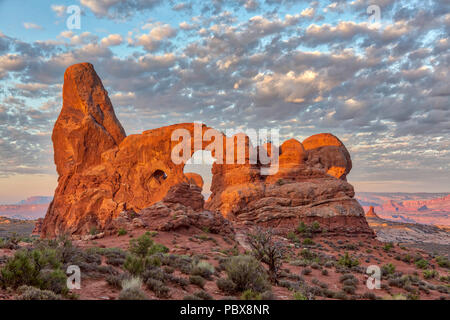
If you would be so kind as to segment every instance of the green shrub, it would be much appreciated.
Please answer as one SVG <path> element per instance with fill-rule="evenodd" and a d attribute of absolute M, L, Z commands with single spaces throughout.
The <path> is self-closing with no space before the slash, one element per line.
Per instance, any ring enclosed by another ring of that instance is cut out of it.
<path fill-rule="evenodd" d="M 144 272 L 145 268 L 145 259 L 139 256 L 132 255 L 128 255 L 123 265 L 124 270 L 128 271 L 131 275 L 135 276 L 139 276 L 140 275 Z"/>
<path fill-rule="evenodd" d="M 307 297 L 300 292 L 295 292 L 293 295 L 293 299 L 296 300 L 308 300 Z"/>
<path fill-rule="evenodd" d="M 148 255 L 152 255 L 158 253 L 165 253 L 169 252 L 169 249 L 163 245 L 161 244 L 156 243 L 152 246 L 151 246 L 148 252 Z"/>
<path fill-rule="evenodd" d="M 437 271 L 435 270 L 424 270 L 423 273 L 424 278 L 426 279 L 437 278 L 439 275 Z"/>
<path fill-rule="evenodd" d="M 134 254 L 141 257 L 145 257 L 149 254 L 150 248 L 154 245 L 154 241 L 151 238 L 148 232 L 139 237 L 140 238 L 130 240 L 130 246 L 129 251 Z"/>
<path fill-rule="evenodd" d="M 390 243 L 386 243 L 383 247 L 383 251 L 384 250 L 387 252 L 391 250 L 394 246 L 392 242 L 388 242 Z"/>
<path fill-rule="evenodd" d="M 446 257 L 441 256 L 437 256 L 436 259 L 437 264 L 441 267 L 444 268 L 450 268 L 450 260 Z"/>
<path fill-rule="evenodd" d="M 311 225 L 311 229 L 315 232 L 319 232 L 321 229 L 320 224 L 316 221 L 314 221 Z"/>
<path fill-rule="evenodd" d="M 127 232 L 124 228 L 120 228 L 118 231 L 118 236 L 123 236 L 127 234 Z"/>
<path fill-rule="evenodd" d="M 200 262 L 193 263 L 191 270 L 191 275 L 195 275 L 203 277 L 207 279 L 210 279 L 213 274 L 214 274 L 215 270 L 213 266 L 207 262 L 205 261 L 198 261 Z"/>
<path fill-rule="evenodd" d="M 356 259 L 349 255 L 348 252 L 345 252 L 345 255 L 339 258 L 338 262 L 338 266 L 339 265 L 350 268 L 359 265 L 359 260 Z"/>
<path fill-rule="evenodd" d="M 424 269 L 428 267 L 428 261 L 426 261 L 426 260 L 422 258 L 422 259 L 417 260 L 415 263 L 416 267 L 420 269 Z"/>
<path fill-rule="evenodd" d="M 254 257 L 242 255 L 238 256 L 231 257 L 226 265 L 225 270 L 229 279 L 234 283 L 237 291 L 242 292 L 248 289 L 258 292 L 263 292 L 268 289 L 269 285 L 268 284 L 266 275 L 264 270 L 258 261 Z"/>
<path fill-rule="evenodd" d="M 247 290 L 245 290 L 241 295 L 240 299 L 243 300 L 261 300 L 261 294 L 253 291 L 254 290 L 249 289 Z"/>
<path fill-rule="evenodd" d="M 67 282 L 67 277 L 65 273 L 60 269 L 54 270 L 45 270 L 41 271 L 42 284 L 40 288 L 44 290 L 48 290 L 52 291 L 57 294 L 65 295 L 68 293 Z"/>
<path fill-rule="evenodd" d="M 300 221 L 299 226 L 298 224 L 297 231 L 300 233 L 304 233 L 308 232 L 308 228 L 304 222 L 302 221 Z"/>
<path fill-rule="evenodd" d="M 315 243 L 312 239 L 308 238 L 305 238 L 303 241 L 303 245 L 314 245 Z"/>
<path fill-rule="evenodd" d="M 196 275 L 191 275 L 189 278 L 190 283 L 199 287 L 202 289 L 203 289 L 206 282 L 206 281 L 203 277 Z"/>
<path fill-rule="evenodd" d="M 24 249 L 15 252 L 14 256 L 8 260 L 4 266 L 0 271 L 0 283 L 2 287 L 8 287 L 17 288 L 23 285 L 36 287 L 42 289 L 49 285 L 45 283 L 46 280 L 43 276 L 43 270 L 58 270 L 62 266 L 58 260 L 56 249 L 34 250 L 28 250 Z"/>
<path fill-rule="evenodd" d="M 394 274 L 394 273 L 396 269 L 395 265 L 394 265 L 391 263 L 390 263 L 382 266 L 381 270 L 383 275 L 389 275 Z"/>
<path fill-rule="evenodd" d="M 297 242 L 295 243 L 299 242 L 299 238 L 297 236 L 294 232 L 290 231 L 287 235 L 287 239 L 288 239 L 293 242 Z"/>

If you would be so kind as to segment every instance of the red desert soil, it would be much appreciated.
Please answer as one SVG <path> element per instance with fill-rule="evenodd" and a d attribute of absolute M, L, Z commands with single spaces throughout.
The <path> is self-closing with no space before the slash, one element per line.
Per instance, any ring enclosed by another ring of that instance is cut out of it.
<path fill-rule="evenodd" d="M 318 252 L 337 257 L 347 252 L 356 257 L 361 262 L 361 266 L 365 269 L 370 265 L 382 266 L 389 263 L 395 265 L 397 271 L 411 275 L 417 273 L 423 279 L 422 270 L 416 268 L 415 264 L 410 264 L 394 259 L 398 255 L 411 255 L 420 254 L 430 261 L 426 252 L 418 249 L 395 246 L 388 252 L 383 250 L 384 243 L 365 235 L 359 236 L 349 236 L 323 235 L 312 238 L 315 243 L 314 248 L 309 247 L 311 251 Z M 170 249 L 170 253 L 191 255 L 202 255 L 203 259 L 217 267 L 218 263 L 216 258 L 226 256 L 222 251 L 233 248 L 234 244 L 225 242 L 222 235 L 206 234 L 209 238 L 215 240 L 200 240 L 194 236 L 205 234 L 200 229 L 192 229 L 175 232 L 160 232 L 153 238 L 155 242 L 163 244 Z M 80 299 L 117 299 L 119 291 L 110 287 L 104 279 L 90 279 L 82 282 L 82 289 L 75 291 L 80 295 Z M 84 248 L 95 247 L 118 248 L 127 249 L 130 239 L 142 235 L 146 230 L 142 229 L 133 231 L 130 235 L 120 236 L 110 236 L 100 239 L 85 241 L 76 241 L 75 244 Z M 317 279 L 322 283 L 326 284 L 331 291 L 341 291 L 343 284 L 338 280 L 343 273 L 339 273 L 333 268 L 323 268 L 328 270 L 328 275 L 322 275 L 321 270 L 316 270 L 309 267 L 312 271 L 310 275 L 302 275 L 308 285 L 313 286 L 312 279 Z M 384 298 L 401 293 L 406 297 L 407 291 L 391 286 L 389 290 L 382 289 L 376 290 L 370 290 L 365 286 L 368 275 L 359 273 L 352 273 L 359 281 L 356 294 L 362 294 L 366 292 L 371 292 L 380 297 Z M 188 285 L 185 290 L 175 286 L 170 286 L 171 294 L 170 299 L 180 299 L 199 290 L 195 285 Z M 286 288 L 273 285 L 272 290 L 277 300 L 292 300 L 292 292 Z M 213 281 L 207 281 L 204 289 L 216 299 L 221 299 L 227 296 L 216 287 L 214 276 Z M 420 299 L 439 299 L 444 296 L 448 299 L 448 295 L 435 291 L 431 291 L 427 294 L 421 292 Z M 300 275 L 305 267 L 294 266 L 285 262 L 282 268 L 292 274 Z M 308 246 L 301 246 L 296 249 L 291 241 L 284 239 L 285 244 L 290 246 L 290 256 L 299 256 L 300 251 Z M 441 275 L 448 275 L 448 271 L 433 263 L 435 270 Z M 443 285 L 438 279 L 426 279 L 427 282 L 436 285 Z M 152 292 L 144 288 L 146 293 L 150 299 L 158 299 Z M 338 246 L 354 247 L 356 250 L 339 249 Z M 237 243 L 240 253 L 246 252 L 241 244 Z M 189 278 L 176 270 L 174 275 Z M 223 271 L 220 276 L 225 277 Z M 324 299 L 322 296 L 315 299 Z M 388 281 L 382 280 L 382 284 Z"/>

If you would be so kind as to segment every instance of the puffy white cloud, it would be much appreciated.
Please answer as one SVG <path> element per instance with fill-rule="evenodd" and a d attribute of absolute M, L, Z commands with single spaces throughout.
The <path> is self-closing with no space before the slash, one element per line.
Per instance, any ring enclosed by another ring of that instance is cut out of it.
<path fill-rule="evenodd" d="M 122 44 L 123 40 L 122 36 L 119 34 L 111 34 L 106 37 L 104 37 L 101 41 L 101 45 L 108 46 L 106 47 L 112 46 L 116 46 Z"/>
<path fill-rule="evenodd" d="M 42 30 L 43 28 L 43 27 L 34 23 L 28 22 L 24 22 L 23 24 L 26 30 L 27 29 L 31 29 Z"/>

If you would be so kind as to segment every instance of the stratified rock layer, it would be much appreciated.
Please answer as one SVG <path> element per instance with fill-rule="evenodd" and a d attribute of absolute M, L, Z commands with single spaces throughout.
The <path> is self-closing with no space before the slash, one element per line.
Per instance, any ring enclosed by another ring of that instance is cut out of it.
<path fill-rule="evenodd" d="M 228 220 L 246 224 L 258 224 L 288 229 L 293 227 L 301 220 L 307 222 L 317 221 L 330 231 L 371 233 L 364 216 L 363 210 L 354 197 L 353 187 L 345 180 L 352 166 L 350 156 L 342 142 L 331 134 L 321 134 L 310 137 L 302 143 L 294 139 L 286 141 L 278 148 L 267 144 L 261 147 L 254 147 L 247 136 L 239 134 L 229 138 L 204 125 L 189 123 L 179 124 L 151 130 L 126 137 L 123 129 L 116 117 L 107 93 L 91 64 L 84 63 L 69 67 L 64 75 L 63 106 L 60 115 L 55 125 L 52 138 L 55 152 L 55 161 L 59 175 L 58 186 L 52 203 L 43 222 L 41 234 L 47 237 L 53 237 L 60 234 L 85 234 L 94 228 L 98 230 L 110 230 L 120 226 L 122 221 L 137 227 L 148 227 L 161 230 L 173 230 L 190 224 L 211 229 L 233 231 Z M 210 150 L 217 160 L 212 168 L 211 196 L 205 204 L 201 193 L 203 182 L 200 176 L 191 173 L 183 174 L 184 164 L 198 150 Z M 250 156 L 257 150 L 267 150 L 271 156 L 279 155 L 278 170 L 270 175 L 261 175 L 261 169 L 268 167 Z M 191 136 L 192 140 L 172 139 L 174 132 L 181 132 L 180 136 Z M 173 161 L 173 154 L 183 155 L 183 161 Z M 212 149 L 209 141 L 222 142 Z M 185 143 L 180 154 L 180 140 Z"/>

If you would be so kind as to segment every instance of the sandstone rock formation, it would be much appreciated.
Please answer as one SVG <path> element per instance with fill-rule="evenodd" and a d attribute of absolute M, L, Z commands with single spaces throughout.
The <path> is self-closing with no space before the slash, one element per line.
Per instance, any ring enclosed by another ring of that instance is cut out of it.
<path fill-rule="evenodd" d="M 366 212 L 365 216 L 368 218 L 376 218 L 380 219 L 380 217 L 376 214 L 373 206 L 370 206 L 369 210 Z"/>
<path fill-rule="evenodd" d="M 55 195 L 42 225 L 42 235 L 48 237 L 65 233 L 72 234 L 86 234 L 93 228 L 100 230 L 116 228 L 123 223 L 163 230 L 169 230 L 190 224 L 200 227 L 204 226 L 216 230 L 229 230 L 229 222 L 223 218 L 246 224 L 259 224 L 291 229 L 301 220 L 308 222 L 317 221 L 330 231 L 371 233 L 364 216 L 364 211 L 354 198 L 354 189 L 345 179 L 352 166 L 350 156 L 342 142 L 331 134 L 321 134 L 310 137 L 302 143 L 294 139 L 286 141 L 278 148 L 269 144 L 261 147 L 253 146 L 248 137 L 242 134 L 227 137 L 217 131 L 202 125 L 191 123 L 178 124 L 151 130 L 126 137 L 123 129 L 116 117 L 106 92 L 92 65 L 84 63 L 69 67 L 64 75 L 63 106 L 52 135 L 59 180 Z M 210 197 L 205 204 L 201 194 L 202 178 L 195 174 L 183 174 L 184 164 L 197 150 L 211 150 L 214 157 L 223 160 L 214 162 L 212 169 L 213 176 Z M 271 154 L 277 152 L 279 156 L 279 169 L 274 175 L 261 175 L 262 165 L 260 161 L 252 161 L 252 153 L 265 148 Z M 181 131 L 180 139 L 172 141 L 173 134 Z M 173 161 L 173 154 L 182 156 L 183 161 Z M 222 143 L 210 149 L 211 140 Z M 183 141 L 183 133 L 193 139 Z M 229 155 L 235 156 L 230 163 Z"/>

